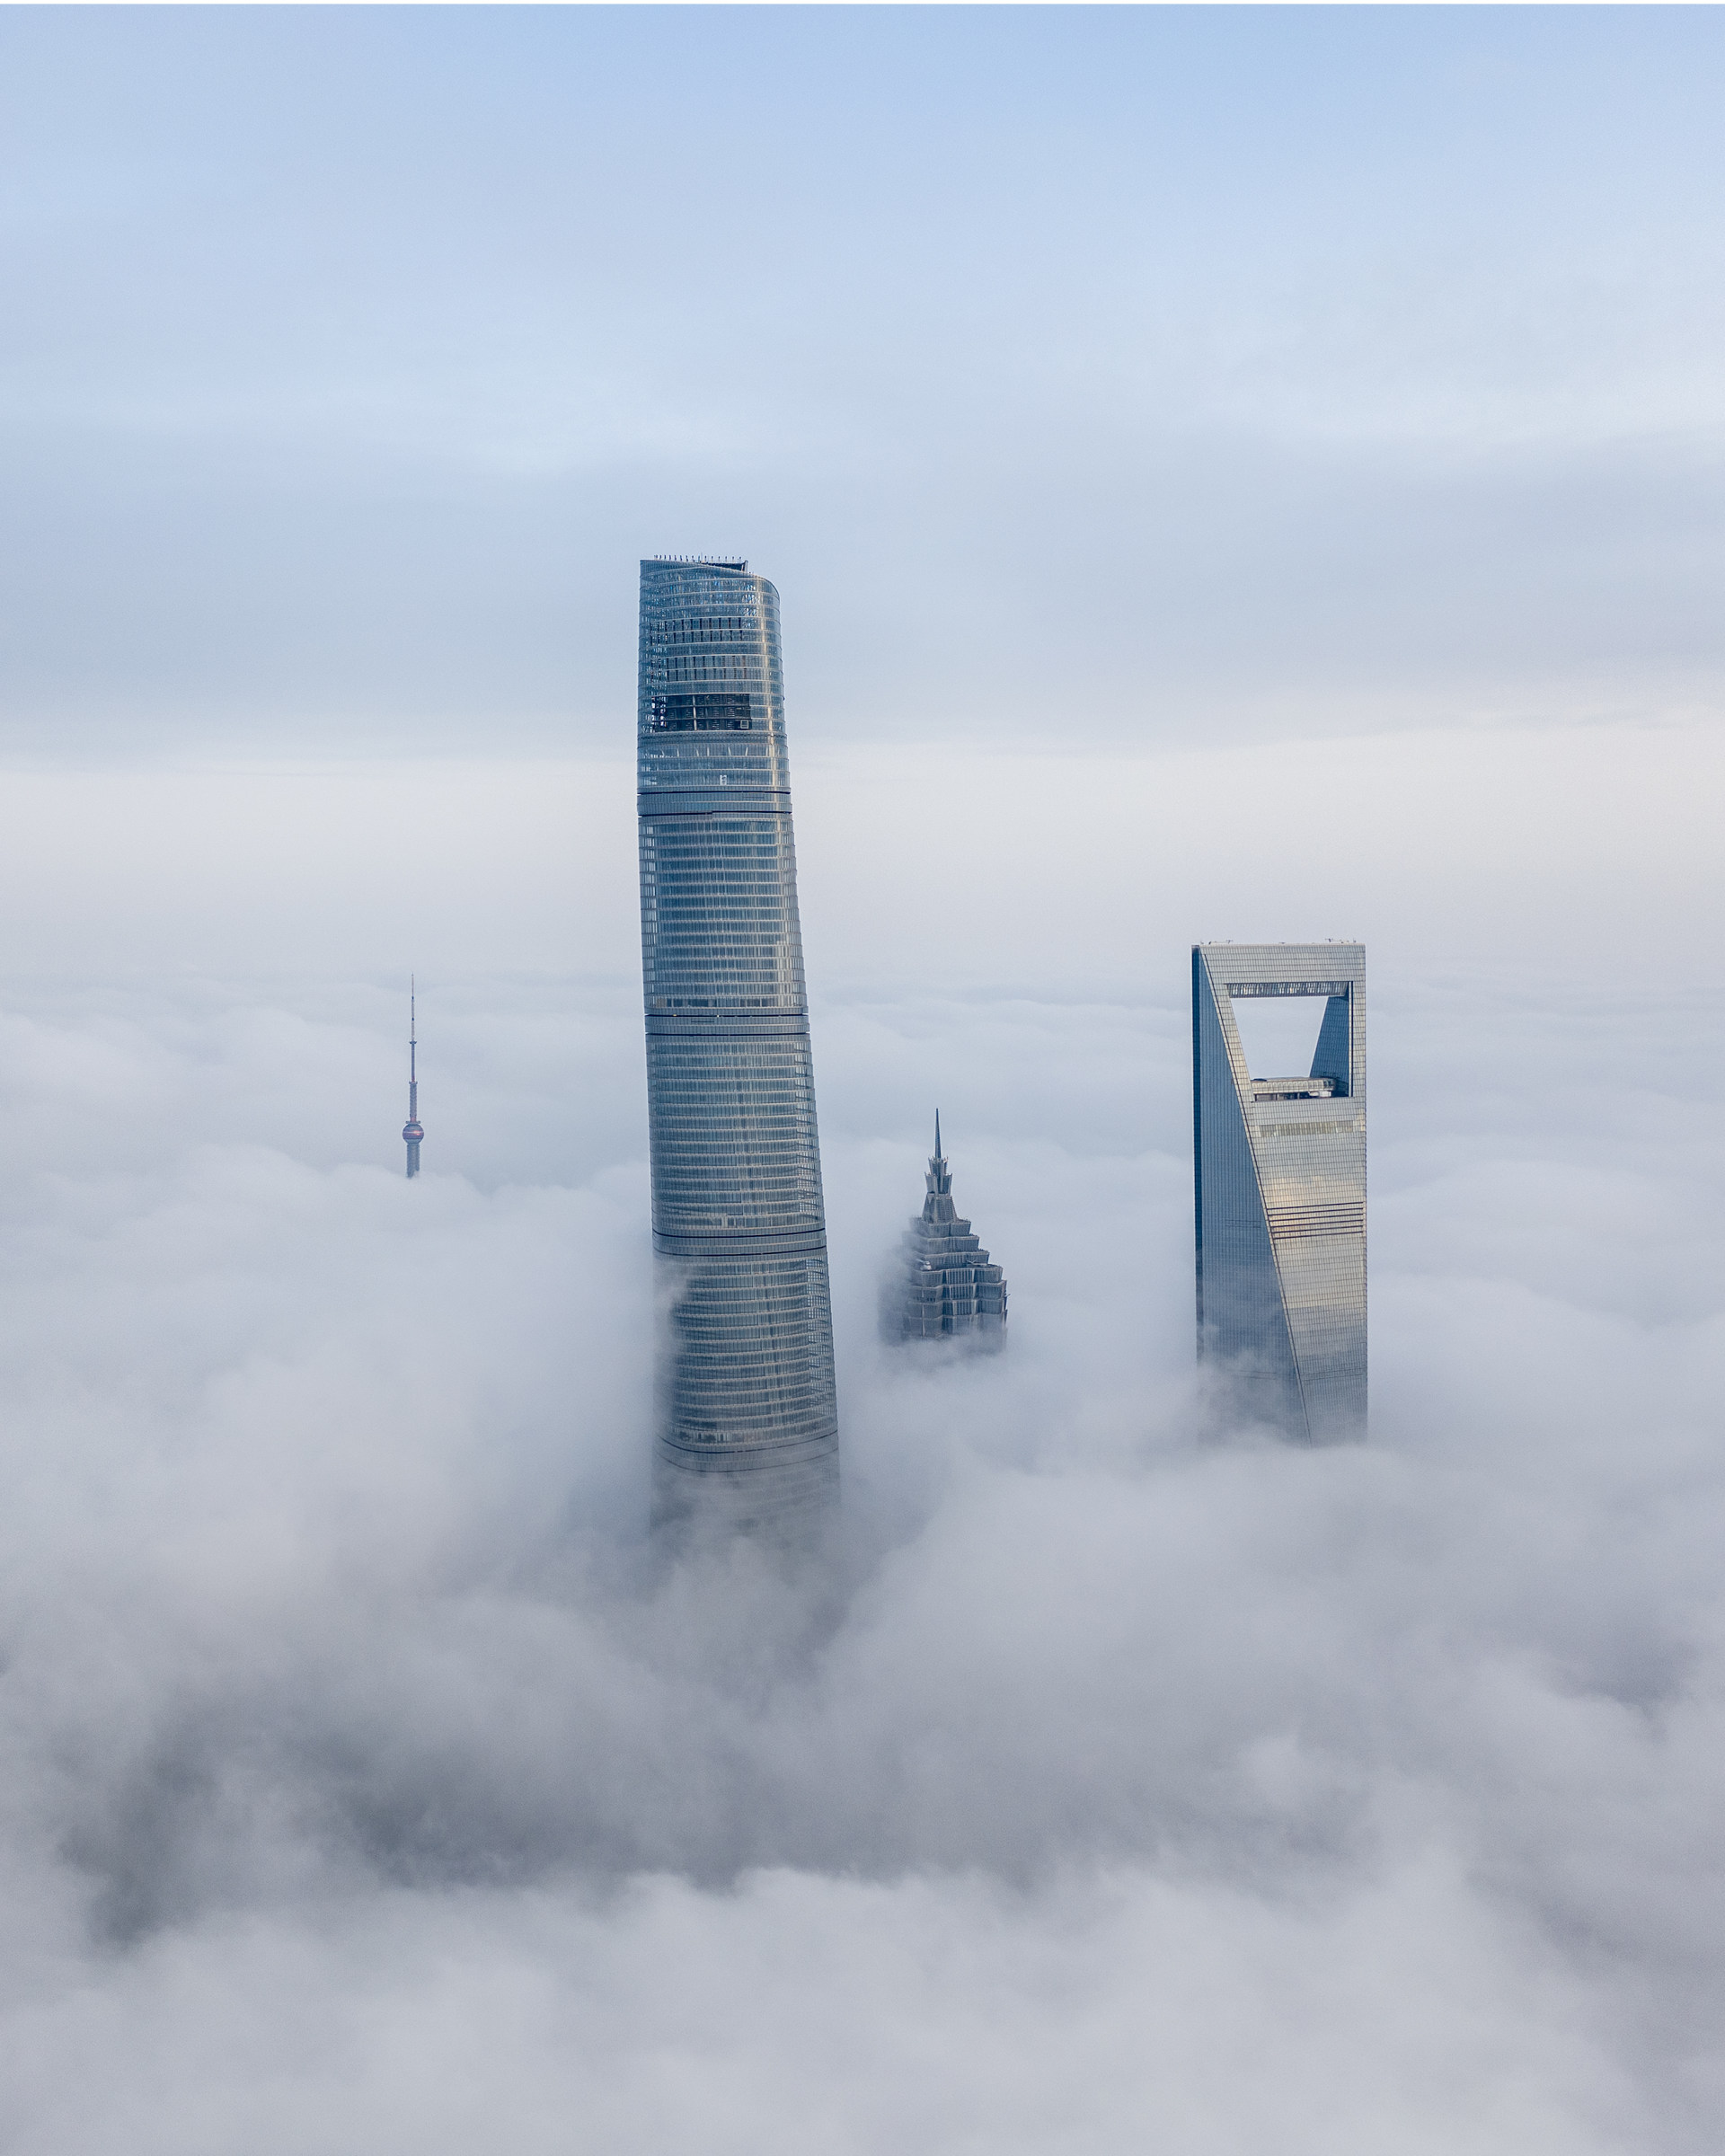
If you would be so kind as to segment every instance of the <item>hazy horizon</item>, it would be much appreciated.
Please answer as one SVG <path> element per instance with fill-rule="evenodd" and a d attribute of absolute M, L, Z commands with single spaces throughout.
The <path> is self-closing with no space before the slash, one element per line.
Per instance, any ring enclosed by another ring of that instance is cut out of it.
<path fill-rule="evenodd" d="M 559 2150 L 1229 2156 L 1707 2156 L 1721 2109 L 1719 1802 L 1725 1763 L 1719 910 L 1721 37 L 1713 10 L 5 10 L 0 630 L 0 1389 L 4 2139 L 21 2156 L 440 2156 Z M 644 1538 L 653 1337 L 632 789 L 637 559 L 725 547 L 778 585 L 838 1360 L 845 1534 L 819 1593 L 793 1594 L 748 1551 L 667 1576 Z M 1370 1018 L 1371 1442 L 1314 1454 L 1207 1420 L 1192 1358 L 1190 946 L 1331 936 L 1366 942 Z M 877 1284 L 911 1212 L 937 1106 L 960 1202 L 1009 1278 L 1012 1342 L 997 1363 L 905 1357 L 876 1338 Z M 425 1173 L 402 1178 L 408 973 L 417 974 Z"/>

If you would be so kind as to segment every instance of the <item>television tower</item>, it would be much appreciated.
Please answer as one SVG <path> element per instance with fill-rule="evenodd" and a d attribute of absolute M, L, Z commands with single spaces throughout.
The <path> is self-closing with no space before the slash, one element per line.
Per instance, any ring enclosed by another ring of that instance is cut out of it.
<path fill-rule="evenodd" d="M 402 1133 L 406 1144 L 406 1176 L 411 1180 L 420 1173 L 420 1147 L 425 1133 L 419 1118 L 416 1056 L 416 984 L 411 975 L 410 988 L 410 1082 L 409 1117 Z"/>

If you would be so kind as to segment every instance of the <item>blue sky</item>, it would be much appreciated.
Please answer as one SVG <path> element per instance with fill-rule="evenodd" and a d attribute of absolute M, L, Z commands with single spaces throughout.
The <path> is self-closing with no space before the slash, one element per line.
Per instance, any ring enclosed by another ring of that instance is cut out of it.
<path fill-rule="evenodd" d="M 1661 719 L 1717 690 L 1721 411 L 1720 21 L 1711 10 L 960 10 L 9 11 L 0 25 L 6 192 L 0 454 L 7 495 L 3 724 L 28 755 L 426 744 L 442 752 L 603 747 L 628 706 L 633 560 L 642 552 L 738 546 L 782 584 L 799 738 L 1078 736 L 1092 711 L 1134 742 L 1334 732 L 1438 719 Z"/>

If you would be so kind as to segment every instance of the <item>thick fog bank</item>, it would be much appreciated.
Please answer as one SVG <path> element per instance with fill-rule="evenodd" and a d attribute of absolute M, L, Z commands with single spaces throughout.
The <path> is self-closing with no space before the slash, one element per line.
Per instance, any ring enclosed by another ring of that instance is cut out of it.
<path fill-rule="evenodd" d="M 10 2054 L 0 2111 L 19 2150 L 464 2150 L 471 2147 L 1112 2149 L 1145 2131 L 1178 2150 L 1703 2150 L 1719 2097 L 1721 1718 L 1719 1145 L 1687 1005 L 1574 980 L 1503 1003 L 1381 966 L 1375 990 L 1372 1444 L 1314 1454 L 1205 1427 L 1191 1367 L 1186 1018 L 1179 1003 L 852 1003 L 818 1026 L 847 1474 L 845 1547 L 819 1591 L 800 1592 L 744 1551 L 668 1576 L 643 1541 L 651 1315 L 633 1022 L 624 987 L 456 986 L 420 1184 L 400 1177 L 393 1002 L 354 984 L 267 994 L 205 982 L 13 989 L 5 1015 L 4 1687 Z M 938 1085 L 960 1204 L 1009 1271 L 1013 1339 L 998 1362 L 905 1359 L 873 1337 L 879 1267 L 920 1195 L 924 1100 Z"/>

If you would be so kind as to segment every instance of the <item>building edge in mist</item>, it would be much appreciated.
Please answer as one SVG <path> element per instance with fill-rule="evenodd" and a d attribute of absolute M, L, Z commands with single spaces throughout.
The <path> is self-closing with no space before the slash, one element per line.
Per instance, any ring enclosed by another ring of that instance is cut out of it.
<path fill-rule="evenodd" d="M 1233 1412 L 1314 1444 L 1364 1436 L 1367 1418 L 1367 1073 L 1364 947 L 1355 942 L 1313 944 L 1200 944 L 1192 949 L 1192 994 L 1198 1353 Z M 1239 1001 L 1288 996 L 1324 998 L 1310 1072 L 1284 1075 L 1251 1073 L 1234 1013 Z"/>
<path fill-rule="evenodd" d="M 638 717 L 638 817 L 653 1239 L 661 1309 L 652 1511 L 659 1530 L 748 1527 L 792 1543 L 807 1540 L 836 1507 L 838 1493 L 838 1432 L 825 1218 L 800 921 L 784 715 L 777 590 L 739 559 L 658 559 L 641 561 Z"/>

